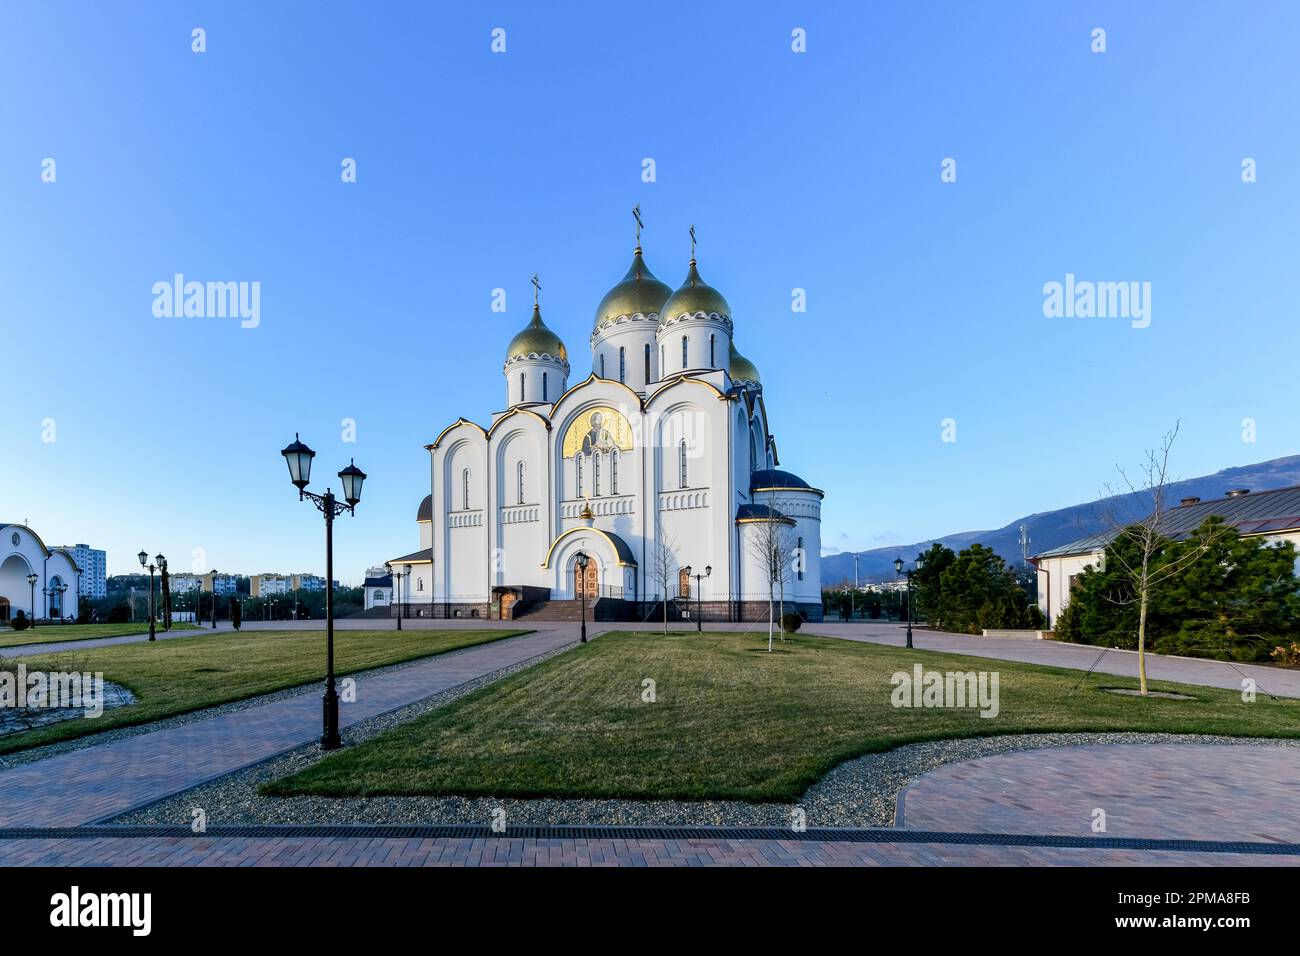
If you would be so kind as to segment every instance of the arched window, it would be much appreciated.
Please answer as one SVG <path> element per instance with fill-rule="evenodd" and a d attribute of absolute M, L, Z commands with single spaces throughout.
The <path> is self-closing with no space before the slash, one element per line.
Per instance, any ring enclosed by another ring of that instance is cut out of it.
<path fill-rule="evenodd" d="M 462 469 L 462 488 L 463 510 L 469 510 L 470 506 L 470 473 L 468 468 Z"/>
<path fill-rule="evenodd" d="M 601 495 L 601 489 L 600 479 L 601 475 L 600 464 L 601 457 L 599 451 L 593 451 L 592 455 L 593 465 L 593 487 L 594 495 L 598 497 Z"/>
<path fill-rule="evenodd" d="M 647 343 L 644 347 L 644 379 L 647 385 L 651 379 L 651 346 Z"/>
<path fill-rule="evenodd" d="M 525 503 L 525 492 L 524 488 L 525 480 L 525 464 L 523 460 L 520 460 L 517 465 L 517 503 L 521 505 Z"/>
<path fill-rule="evenodd" d="M 604 379 L 605 375 L 605 357 L 603 353 L 601 353 L 599 361 L 600 369 L 600 373 L 599 377 Z"/>
<path fill-rule="evenodd" d="M 688 337 L 684 334 L 681 339 L 682 351 L 682 369 L 684 370 L 688 368 Z"/>
<path fill-rule="evenodd" d="M 384 592 L 381 590 L 377 590 L 374 592 L 373 599 L 374 603 L 379 603 L 384 602 Z"/>
<path fill-rule="evenodd" d="M 798 550 L 797 559 L 797 574 L 798 580 L 804 580 L 804 574 L 803 539 L 801 535 L 797 540 L 797 546 Z"/>
<path fill-rule="evenodd" d="M 690 576 L 684 567 L 679 572 L 678 585 L 679 583 L 679 597 L 684 598 L 691 598 L 691 589 Z"/>
<path fill-rule="evenodd" d="M 423 577 L 417 578 L 417 586 L 416 590 L 422 592 L 423 590 L 423 586 L 424 582 Z"/>
<path fill-rule="evenodd" d="M 625 383 L 625 376 L 626 372 L 625 361 L 625 348 L 620 346 L 619 353 L 619 379 L 620 383 Z"/>
<path fill-rule="evenodd" d="M 715 350 L 716 338 L 715 334 L 711 334 L 709 340 L 710 360 L 709 358 L 711 368 L 716 368 Z"/>
<path fill-rule="evenodd" d="M 543 402 L 548 401 L 548 376 L 546 372 L 543 372 Z"/>
<path fill-rule="evenodd" d="M 520 382 L 520 401 L 523 402 L 526 400 L 525 395 L 526 373 L 521 372 L 519 380 Z"/>
<path fill-rule="evenodd" d="M 684 488 L 688 487 L 687 458 L 687 441 L 681 440 L 679 447 L 679 487 Z"/>
<path fill-rule="evenodd" d="M 583 456 L 581 451 L 575 452 L 576 478 L 576 497 L 581 498 L 583 494 Z"/>
<path fill-rule="evenodd" d="M 660 359 L 661 367 L 661 374 L 666 374 L 666 367 L 665 348 L 661 343 L 661 355 Z"/>
<path fill-rule="evenodd" d="M 611 494 L 618 495 L 618 468 L 619 452 L 615 447 L 610 453 L 611 487 Z"/>

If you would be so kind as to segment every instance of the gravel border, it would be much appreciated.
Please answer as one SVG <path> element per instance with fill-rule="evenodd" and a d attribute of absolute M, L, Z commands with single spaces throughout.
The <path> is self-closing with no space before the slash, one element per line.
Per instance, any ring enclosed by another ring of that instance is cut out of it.
<path fill-rule="evenodd" d="M 21 765 L 147 733 L 179 726 L 303 695 L 322 692 L 323 681 L 316 681 L 249 698 L 242 699 L 141 724 L 115 728 L 98 733 L 27 749 L 0 756 L 0 770 Z M 480 649 L 484 646 L 512 641 L 533 635 L 533 630 L 519 634 L 361 671 L 353 671 L 341 676 L 361 678 L 387 674 L 438 659 L 447 658 Z M 576 646 L 576 642 L 556 650 L 561 651 Z M 525 662 L 529 664 L 539 661 L 541 657 Z M 349 734 L 345 730 L 342 734 L 346 740 Z"/>
<path fill-rule="evenodd" d="M 257 786 L 308 767 L 325 755 L 313 744 L 112 819 L 111 824 L 134 825 L 190 824 L 193 809 L 203 808 L 209 825 L 266 824 L 408 824 L 489 823 L 502 810 L 509 826 L 560 824 L 675 826 L 790 826 L 795 809 L 803 809 L 808 827 L 892 827 L 898 794 L 920 776 L 948 764 L 1017 751 L 1096 744 L 1201 744 L 1300 747 L 1300 741 L 1145 733 L 1050 733 L 935 741 L 904 745 L 883 753 L 865 755 L 841 764 L 812 786 L 797 803 L 751 803 L 739 801 L 669 801 L 574 799 L 498 799 L 487 797 L 405 797 L 333 798 L 310 796 L 284 798 L 259 795 Z M 348 744 L 359 743 L 542 659 L 538 659 L 490 674 L 406 708 L 359 724 L 343 734 Z M 568 648 L 544 654 L 547 658 Z"/>

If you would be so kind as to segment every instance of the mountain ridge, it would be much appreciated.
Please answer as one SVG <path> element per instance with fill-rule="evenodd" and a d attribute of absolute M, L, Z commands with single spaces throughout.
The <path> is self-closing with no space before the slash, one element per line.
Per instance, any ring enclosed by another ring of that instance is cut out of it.
<path fill-rule="evenodd" d="M 1101 516 L 1109 506 L 1136 518 L 1150 511 L 1151 494 L 1139 491 L 1023 516 L 997 529 L 959 532 L 920 542 L 823 556 L 821 561 L 823 586 L 838 586 L 854 581 L 853 555 L 858 555 L 858 579 L 860 583 L 895 579 L 893 560 L 898 557 L 909 560 L 936 542 L 958 551 L 978 542 L 992 548 L 1010 564 L 1020 563 L 1019 529 L 1022 524 L 1027 527 L 1031 542 L 1028 552 L 1031 556 L 1101 531 L 1106 526 Z M 1230 467 L 1209 475 L 1172 482 L 1167 487 L 1169 499 L 1174 502 L 1183 497 L 1196 496 L 1206 500 L 1221 498 L 1231 489 L 1247 488 L 1254 492 L 1300 485 L 1300 454 L 1247 465 Z"/>

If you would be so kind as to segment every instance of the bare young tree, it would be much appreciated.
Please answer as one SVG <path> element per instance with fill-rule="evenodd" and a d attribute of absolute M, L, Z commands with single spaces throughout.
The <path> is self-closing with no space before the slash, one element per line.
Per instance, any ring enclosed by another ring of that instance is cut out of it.
<path fill-rule="evenodd" d="M 660 590 L 660 594 L 663 604 L 663 634 L 668 635 L 668 594 L 676 568 L 676 539 L 665 533 L 661 524 L 657 528 L 657 534 L 652 544 L 652 573 L 655 581 Z"/>
<path fill-rule="evenodd" d="M 1154 591 L 1189 568 L 1224 534 L 1235 534 L 1235 529 L 1226 525 L 1200 542 L 1198 547 L 1170 556 L 1168 529 L 1171 509 L 1168 502 L 1169 456 L 1180 427 L 1177 422 L 1173 429 L 1165 435 L 1159 448 L 1148 450 L 1137 481 L 1132 480 L 1122 467 L 1116 467 L 1128 492 L 1107 488 L 1107 496 L 1116 502 L 1150 500 L 1150 510 L 1145 516 L 1134 520 L 1124 515 L 1122 505 L 1111 504 L 1103 510 L 1102 519 L 1110 530 L 1112 544 L 1132 543 L 1133 548 L 1111 547 L 1106 550 L 1131 588 L 1131 594 L 1110 598 L 1118 604 L 1138 604 L 1138 655 L 1140 694 L 1147 697 L 1146 634 L 1148 615 Z"/>
<path fill-rule="evenodd" d="M 790 537 L 790 529 L 794 524 L 793 520 L 783 516 L 773 501 L 769 506 L 771 513 L 752 522 L 753 531 L 749 539 L 751 553 L 763 568 L 768 581 L 769 601 L 769 652 L 773 651 L 774 625 L 774 613 L 779 585 L 782 610 L 783 610 L 785 576 L 792 560 L 793 549 Z"/>

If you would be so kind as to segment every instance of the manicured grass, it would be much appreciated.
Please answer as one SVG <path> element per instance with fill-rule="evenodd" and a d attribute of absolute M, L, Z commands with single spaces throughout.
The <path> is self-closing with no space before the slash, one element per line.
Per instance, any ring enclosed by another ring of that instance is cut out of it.
<path fill-rule="evenodd" d="M 258 631 L 226 632 L 155 642 L 143 642 L 21 658 L 29 672 L 39 670 L 102 672 L 105 679 L 127 686 L 138 698 L 136 704 L 104 711 L 99 719 L 73 719 L 0 738 L 0 753 L 96 733 L 119 726 L 136 724 L 300 685 L 322 681 L 325 667 L 325 636 L 323 631 Z M 519 634 L 524 630 L 474 631 L 393 630 L 361 631 L 340 630 L 335 633 L 335 673 L 344 674 L 441 653 Z"/>
<path fill-rule="evenodd" d="M 74 625 L 44 624 L 21 631 L 0 631 L 0 648 L 13 646 L 95 639 L 148 633 L 148 621 L 131 623 L 95 624 Z M 191 623 L 178 623 L 172 625 L 171 631 L 198 630 L 197 626 Z M 160 625 L 156 632 L 163 633 Z"/>
<path fill-rule="evenodd" d="M 1073 694 L 1082 672 L 800 635 L 767 654 L 765 635 L 613 633 L 534 666 L 264 788 L 268 794 L 374 795 L 403 794 L 633 798 L 791 800 L 843 760 L 916 740 L 1048 731 L 1160 731 L 1173 733 L 1300 737 L 1300 700 L 1243 702 L 1238 692 L 1161 683 L 1151 687 L 1194 695 L 1195 700 L 1144 699 L 1106 693 L 1099 688 L 1136 686 L 1135 680 L 1092 676 Z M 893 707 L 891 676 L 918 664 L 937 671 L 997 671 L 1000 676 L 1000 715 L 982 719 L 975 710 Z M 658 702 L 642 702 L 642 681 L 653 678 Z"/>

